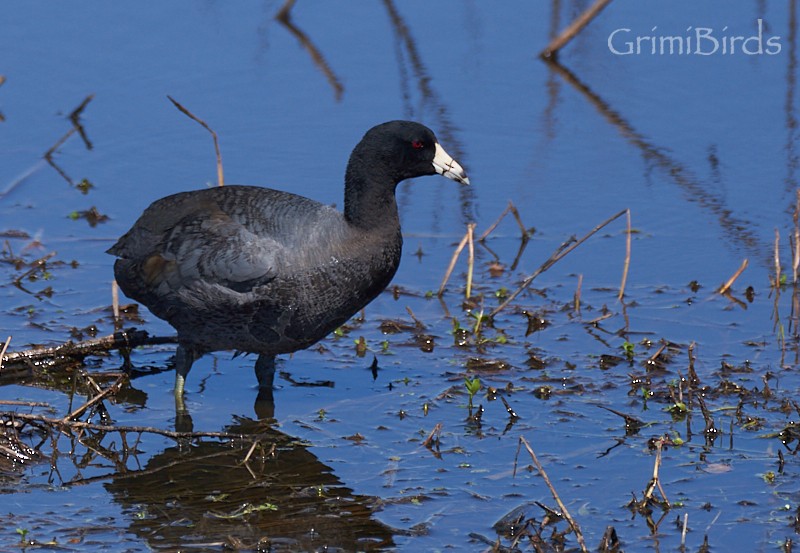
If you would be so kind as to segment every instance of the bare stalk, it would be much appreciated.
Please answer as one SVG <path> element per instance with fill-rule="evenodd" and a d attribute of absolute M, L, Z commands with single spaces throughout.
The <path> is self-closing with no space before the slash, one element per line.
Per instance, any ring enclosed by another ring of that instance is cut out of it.
<path fill-rule="evenodd" d="M 631 252 L 631 242 L 632 238 L 631 229 L 631 216 L 630 209 L 626 209 L 626 216 L 627 223 L 626 230 L 626 254 L 623 269 L 622 279 L 618 298 L 619 302 L 623 300 L 627 278 L 630 266 Z"/>
<path fill-rule="evenodd" d="M 796 193 L 796 204 L 793 216 L 794 224 L 794 243 L 792 260 L 793 270 L 793 282 L 796 284 L 798 280 L 798 267 L 800 267 L 800 189 L 798 189 Z"/>
<path fill-rule="evenodd" d="M 217 172 L 219 186 L 224 186 L 224 179 L 220 148 L 219 147 L 218 138 L 216 132 L 205 122 L 197 117 L 169 95 L 167 95 L 168 99 L 173 103 L 173 105 L 183 113 L 204 127 L 212 136 L 216 154 Z"/>
<path fill-rule="evenodd" d="M 775 278 L 775 282 L 774 284 L 776 288 L 780 286 L 781 274 L 781 266 L 780 261 L 779 248 L 780 234 L 778 229 L 776 227 L 775 231 L 774 252 Z"/>
<path fill-rule="evenodd" d="M 521 220 L 519 213 L 513 202 L 509 201 L 509 203 L 505 210 L 501 213 L 497 220 L 485 230 L 477 240 L 480 242 L 484 241 L 488 236 L 499 224 L 509 212 L 513 215 L 517 223 L 521 230 L 523 242 L 529 239 L 528 232 Z"/>
<path fill-rule="evenodd" d="M 144 345 L 156 345 L 170 343 L 177 343 L 177 337 L 165 337 L 151 336 L 144 330 L 128 329 L 117 332 L 109 336 L 78 342 L 69 341 L 60 345 L 51 347 L 42 347 L 16 352 L 10 352 L 5 355 L 6 369 L 13 363 L 20 363 L 24 365 L 30 362 L 42 361 L 50 359 L 58 360 L 64 358 L 77 359 L 100 352 L 122 348 L 133 348 Z"/>
<path fill-rule="evenodd" d="M 734 274 L 716 291 L 720 294 L 725 294 L 730 288 L 733 284 L 747 267 L 749 262 L 747 258 L 745 258 L 740 266 Z"/>
<path fill-rule="evenodd" d="M 120 323 L 119 293 L 119 289 L 117 281 L 113 279 L 112 284 L 112 309 L 114 320 L 115 325 L 115 329 L 119 329 Z"/>
<path fill-rule="evenodd" d="M 438 292 L 437 294 L 440 298 L 444 293 L 445 287 L 450 277 L 461 252 L 466 245 L 469 238 L 469 232 L 467 232 L 462 239 L 456 248 L 446 271 Z"/>
<path fill-rule="evenodd" d="M 597 0 L 594 4 L 587 9 L 571 24 L 549 43 L 547 47 L 540 53 L 540 57 L 546 59 L 555 58 L 560 50 L 569 42 L 601 12 L 612 0 Z"/>
<path fill-rule="evenodd" d="M 546 472 L 526 439 L 522 435 L 519 442 L 524 445 L 530 455 L 535 466 L 545 482 L 558 506 L 561 513 L 574 532 L 577 540 L 582 552 L 588 553 L 582 533 L 578 524 L 570 515 L 568 510 L 555 489 Z"/>
<path fill-rule="evenodd" d="M 588 233 L 578 240 L 573 238 L 569 241 L 564 243 L 533 273 L 525 279 L 520 287 L 506 298 L 506 300 L 493 310 L 489 315 L 490 319 L 494 317 L 501 311 L 507 307 L 515 298 L 531 284 L 536 277 L 550 268 L 557 262 L 580 245 L 597 232 L 618 218 L 625 214 L 627 210 L 623 210 L 598 225 Z"/>
<path fill-rule="evenodd" d="M 121 374 L 113 384 L 77 409 L 62 419 L 62 423 L 66 423 L 77 418 L 90 407 L 101 401 L 108 396 L 116 393 L 119 389 L 124 381 L 128 378 L 127 374 Z"/>
<path fill-rule="evenodd" d="M 149 433 L 161 435 L 175 439 L 205 437 L 235 439 L 242 438 L 241 434 L 237 434 L 222 432 L 180 432 L 164 430 L 156 427 L 138 426 L 118 426 L 107 424 L 99 424 L 80 421 L 66 421 L 62 419 L 50 417 L 44 415 L 12 412 L 0 412 L 0 418 L 11 420 L 20 420 L 34 422 L 40 422 L 58 428 L 87 429 L 110 432 L 122 432 Z"/>
<path fill-rule="evenodd" d="M 468 247 L 468 267 L 466 285 L 466 297 L 468 300 L 471 296 L 474 266 L 474 244 L 473 235 L 476 224 L 474 223 L 469 223 L 467 227 Z"/>
<path fill-rule="evenodd" d="M 0 350 L 0 370 L 2 370 L 3 364 L 3 360 L 11 340 L 11 336 L 8 336 L 8 337 L 3 345 L 2 350 Z"/>

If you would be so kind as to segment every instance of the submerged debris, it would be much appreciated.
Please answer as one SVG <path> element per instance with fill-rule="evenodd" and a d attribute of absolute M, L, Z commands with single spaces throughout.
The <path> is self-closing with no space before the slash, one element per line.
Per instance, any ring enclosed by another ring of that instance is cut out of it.
<path fill-rule="evenodd" d="M 21 426 L 12 419 L 4 421 L 0 430 L 0 473 L 18 473 L 30 464 L 38 462 L 42 460 L 42 456 L 39 451 L 27 445 L 20 440 L 18 434 L 18 430 Z"/>

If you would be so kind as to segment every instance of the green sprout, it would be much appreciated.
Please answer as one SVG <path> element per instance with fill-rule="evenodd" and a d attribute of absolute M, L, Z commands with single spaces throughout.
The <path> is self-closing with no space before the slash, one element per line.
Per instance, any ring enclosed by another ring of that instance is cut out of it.
<path fill-rule="evenodd" d="M 468 408 L 471 410 L 473 406 L 473 396 L 478 393 L 481 387 L 481 383 L 478 377 L 471 379 L 465 378 L 465 386 L 469 395 Z"/>
<path fill-rule="evenodd" d="M 634 356 L 634 344 L 628 341 L 626 341 L 622 344 L 622 348 L 625 355 L 628 359 L 628 360 L 632 360 Z"/>

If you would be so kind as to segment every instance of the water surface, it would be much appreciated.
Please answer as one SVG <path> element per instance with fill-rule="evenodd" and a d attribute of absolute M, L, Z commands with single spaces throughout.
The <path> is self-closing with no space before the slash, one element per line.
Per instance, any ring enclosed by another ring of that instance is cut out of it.
<path fill-rule="evenodd" d="M 0 276 L 0 333 L 13 336 L 11 350 L 65 341 L 94 325 L 100 335 L 111 333 L 112 258 L 103 253 L 154 198 L 216 184 L 215 159 L 209 135 L 166 100 L 171 95 L 213 127 L 220 138 L 226 182 L 273 186 L 341 206 L 343 172 L 349 151 L 371 125 L 395 118 L 415 119 L 429 125 L 470 174 L 470 189 L 433 176 L 402 184 L 398 190 L 406 249 L 395 283 L 402 293 L 379 296 L 345 334 L 282 361 L 273 424 L 257 423 L 252 358 L 218 353 L 195 364 L 186 391 L 195 430 L 234 432 L 239 440 L 206 438 L 188 445 L 157 435 L 91 434 L 44 439 L 29 426 L 21 436 L 46 459 L 3 476 L 3 548 L 20 547 L 20 537 L 79 550 L 255 547 L 264 537 L 287 549 L 488 549 L 494 540 L 512 544 L 493 524 L 517 508 L 537 525 L 555 503 L 518 440 L 528 439 L 593 550 L 611 524 L 627 550 L 674 550 L 681 541 L 679 522 L 688 514 L 687 547 L 737 548 L 744 540 L 766 550 L 795 533 L 797 462 L 775 434 L 797 417 L 797 337 L 791 267 L 798 164 L 796 6 L 765 2 L 647 4 L 622 0 L 613 3 L 562 52 L 555 67 L 536 58 L 551 36 L 587 6 L 585 2 L 296 3 L 288 25 L 275 19 L 280 3 L 173 2 L 166 5 L 89 3 L 11 2 L 0 7 L 0 76 L 0 227 L 4 245 Z M 136 377 L 107 408 L 115 424 L 175 428 L 169 345 L 135 350 Z M 778 54 L 612 54 L 608 36 L 624 27 L 637 36 L 690 36 L 698 26 L 719 37 L 756 35 L 760 18 L 764 40 L 778 36 Z M 635 232 L 624 305 L 617 300 L 625 253 L 625 223 L 616 221 L 541 276 L 480 335 L 459 346 L 453 326 L 474 328 L 476 313 L 491 310 L 563 242 L 629 207 Z M 442 302 L 431 298 L 469 221 L 482 233 L 511 201 L 534 234 L 516 265 L 520 229 L 507 218 L 476 251 L 475 305 L 463 306 L 466 263 L 461 259 Z M 71 373 L 60 369 L 44 379 L 3 374 L 0 399 L 47 403 L 52 407 L 3 407 L 62 417 L 86 399 L 72 394 Z M 665 434 L 686 443 L 665 449 L 660 480 L 673 509 L 633 516 L 625 504 L 644 491 L 656 460 L 647 440 Z M 718 433 L 708 437 L 698 402 L 686 419 L 664 411 L 676 402 L 677 383 L 689 373 L 689 345 Z M 385 335 L 380 324 L 388 319 L 414 326 L 407 307 L 424 326 L 434 350 L 423 351 L 413 329 Z M 87 359 L 85 370 L 106 384 L 122 363 L 115 355 Z M 465 377 L 478 378 L 483 387 L 473 401 L 485 408 L 481 424 L 468 420 Z M 46 162 L 42 156 L 74 127 L 67 115 L 91 95 L 79 118 L 86 137 L 73 131 Z M 747 258 L 750 265 L 733 286 L 733 300 L 714 293 Z M 597 406 L 608 406 L 648 424 L 636 434 L 626 435 L 623 419 Z M 143 309 L 138 324 L 157 336 L 173 332 Z M 773 288 L 775 231 L 786 286 Z M 546 319 L 548 327 L 530 334 L 525 310 Z M 438 452 L 421 444 L 439 422 L 442 426 Z M 497 388 L 519 417 L 512 420 L 500 400 L 487 397 L 488 386 Z M 45 269 L 14 283 L 37 260 L 52 252 Z M 645 364 L 665 340 L 670 345 L 657 368 Z M 354 341 L 363 335 L 370 352 L 358 358 Z M 333 387 L 297 386 L 293 382 L 333 381 Z M 242 462 L 254 441 L 259 443 L 247 468 Z M 623 343 L 634 344 L 632 364 L 625 358 Z M 499 276 L 488 269 L 495 259 L 505 269 Z M 580 314 L 573 302 L 581 278 Z M 95 208 L 102 221 L 81 215 Z"/>

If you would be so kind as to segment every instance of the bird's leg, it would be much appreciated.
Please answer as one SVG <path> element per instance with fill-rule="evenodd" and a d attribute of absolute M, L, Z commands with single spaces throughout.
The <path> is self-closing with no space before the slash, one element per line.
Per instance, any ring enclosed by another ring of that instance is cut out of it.
<path fill-rule="evenodd" d="M 272 390 L 273 386 L 276 367 L 274 355 L 260 354 L 255 364 L 255 373 L 258 380 L 260 390 Z"/>
<path fill-rule="evenodd" d="M 273 419 L 275 410 L 273 395 L 273 386 L 275 371 L 276 370 L 275 357 L 271 355 L 260 354 L 255 364 L 255 371 L 259 384 L 259 390 L 254 407 L 257 418 L 261 420 L 269 419 Z"/>
<path fill-rule="evenodd" d="M 174 391 L 175 406 L 176 412 L 175 427 L 178 432 L 191 432 L 193 429 L 193 424 L 191 416 L 187 410 L 184 401 L 184 389 L 186 378 L 191 369 L 193 363 L 199 356 L 196 351 L 179 343 L 174 360 L 176 372 Z"/>
<path fill-rule="evenodd" d="M 174 394 L 176 402 L 176 408 L 180 411 L 185 411 L 183 403 L 184 388 L 186 379 L 194 362 L 198 357 L 196 353 L 191 349 L 179 344 L 177 348 L 174 361 L 175 365 L 176 373 L 174 389 Z"/>

